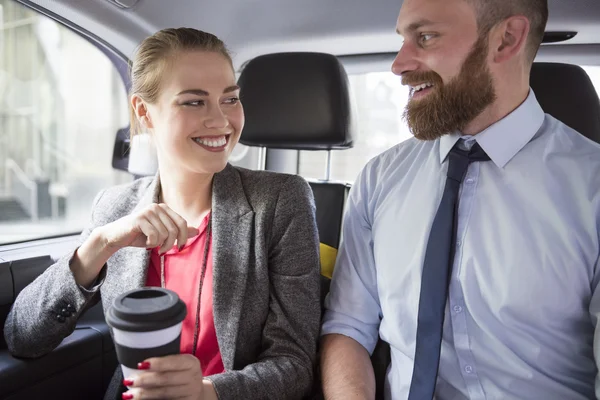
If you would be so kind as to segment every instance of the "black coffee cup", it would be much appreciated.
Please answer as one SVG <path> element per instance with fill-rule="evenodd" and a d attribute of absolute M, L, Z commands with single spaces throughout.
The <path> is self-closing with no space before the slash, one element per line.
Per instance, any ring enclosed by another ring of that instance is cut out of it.
<path fill-rule="evenodd" d="M 182 323 L 187 313 L 186 306 L 174 291 L 156 287 L 146 287 L 127 292 L 117 297 L 114 301 L 106 316 L 106 322 L 113 330 L 113 334 L 117 356 L 125 378 L 134 377 L 138 372 L 137 367 L 139 363 L 149 358 L 166 356 L 180 353 L 180 342 Z"/>

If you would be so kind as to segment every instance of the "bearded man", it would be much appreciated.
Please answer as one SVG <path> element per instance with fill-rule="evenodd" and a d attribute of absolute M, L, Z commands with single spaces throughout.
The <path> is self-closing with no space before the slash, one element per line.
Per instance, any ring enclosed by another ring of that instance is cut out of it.
<path fill-rule="evenodd" d="M 340 249 L 323 320 L 321 366 L 325 399 L 374 399 L 376 382 L 369 357 L 380 338 L 389 344 L 391 362 L 387 370 L 384 391 L 386 399 L 432 400 L 503 399 L 583 400 L 597 397 L 597 363 L 593 353 L 600 354 L 600 331 L 596 329 L 600 308 L 599 271 L 600 193 L 600 147 L 543 111 L 528 83 L 532 64 L 543 38 L 548 15 L 547 0 L 404 0 L 397 22 L 397 31 L 404 41 L 391 69 L 411 90 L 404 116 L 414 136 L 370 161 L 358 177 L 347 202 Z"/>

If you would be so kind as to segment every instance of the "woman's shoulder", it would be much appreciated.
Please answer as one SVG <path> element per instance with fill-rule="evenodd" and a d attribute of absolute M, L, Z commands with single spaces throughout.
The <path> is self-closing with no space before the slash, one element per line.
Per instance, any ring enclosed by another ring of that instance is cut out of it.
<path fill-rule="evenodd" d="M 93 214 L 96 219 L 112 219 L 119 218 L 130 213 L 151 188 L 154 181 L 154 177 L 144 177 L 131 182 L 106 188 L 97 195 L 93 208 Z"/>
<path fill-rule="evenodd" d="M 256 214 L 268 219 L 273 224 L 277 225 L 277 221 L 288 221 L 295 218 L 306 218 L 306 224 L 311 221 L 314 210 L 314 198 L 312 190 L 306 180 L 302 177 L 297 175 L 265 171 L 259 171 L 236 167 L 231 167 L 228 172 L 232 174 L 231 183 L 236 180 L 233 176 L 238 175 L 237 182 L 241 183 L 245 199 Z"/>
<path fill-rule="evenodd" d="M 298 175 L 268 171 L 258 170 L 251 170 L 239 167 L 230 167 L 238 173 L 246 191 L 249 194 L 258 194 L 279 196 L 282 190 L 291 191 L 296 194 L 307 193 L 312 193 L 306 180 L 302 177 Z"/>

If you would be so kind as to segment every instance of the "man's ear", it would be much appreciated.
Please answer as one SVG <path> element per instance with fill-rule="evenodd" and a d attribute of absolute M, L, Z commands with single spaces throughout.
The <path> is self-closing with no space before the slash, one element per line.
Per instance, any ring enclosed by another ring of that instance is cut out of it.
<path fill-rule="evenodd" d="M 138 120 L 141 126 L 146 129 L 153 129 L 153 125 L 148 109 L 147 105 L 141 97 L 137 95 L 133 95 L 131 98 L 131 104 Z"/>
<path fill-rule="evenodd" d="M 496 26 L 493 30 L 491 35 L 490 52 L 495 63 L 502 63 L 511 59 L 521 53 L 526 52 L 527 43 L 530 30 L 530 23 L 526 16 L 516 15 L 508 18 Z"/>

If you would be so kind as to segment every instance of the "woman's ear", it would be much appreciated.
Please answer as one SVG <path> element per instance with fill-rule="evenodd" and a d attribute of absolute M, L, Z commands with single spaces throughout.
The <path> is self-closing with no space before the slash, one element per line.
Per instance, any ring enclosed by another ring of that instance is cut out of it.
<path fill-rule="evenodd" d="M 137 95 L 133 95 L 131 98 L 131 104 L 138 120 L 140 124 L 144 129 L 148 130 L 153 129 L 153 125 L 150 116 L 147 105 L 141 97 Z"/>

